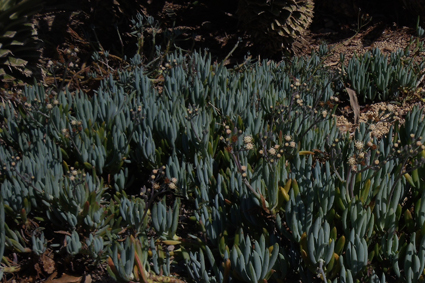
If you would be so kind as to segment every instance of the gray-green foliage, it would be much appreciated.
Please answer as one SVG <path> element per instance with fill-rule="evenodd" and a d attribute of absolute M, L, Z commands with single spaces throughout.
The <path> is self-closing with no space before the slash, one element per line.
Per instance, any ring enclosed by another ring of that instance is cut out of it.
<path fill-rule="evenodd" d="M 82 255 L 93 265 L 106 261 L 110 275 L 120 281 L 140 280 L 155 275 L 171 276 L 177 265 L 185 265 L 188 277 L 197 282 L 256 282 L 298 277 L 306 282 L 325 277 L 332 282 L 348 282 L 365 279 L 372 267 L 388 264 L 389 272 L 401 280 L 413 282 L 423 268 L 409 253 L 416 248 L 415 233 L 423 229 L 425 205 L 415 199 L 423 199 L 424 182 L 420 176 L 425 172 L 422 140 L 425 136 L 422 110 L 417 107 L 407 116 L 405 125 L 395 125 L 383 139 L 370 138 L 370 132 L 363 123 L 352 137 L 339 133 L 334 116 L 337 105 L 335 86 L 340 82 L 339 77 L 324 67 L 321 61 L 328 50 L 322 46 L 318 53 L 306 58 L 295 58 L 288 62 L 247 62 L 232 69 L 212 62 L 210 54 L 196 52 L 189 56 L 176 52 L 165 58 L 164 81 L 160 84 L 149 77 L 143 67 L 136 65 L 121 71 L 118 76 L 105 79 L 92 97 L 80 91 L 63 91 L 56 95 L 39 86 L 29 87 L 24 92 L 27 101 L 17 104 L 5 102 L 0 105 L 0 116 L 3 126 L 0 133 L 1 191 L 6 220 L 0 237 L 6 253 L 15 252 L 40 255 L 47 250 L 72 259 Z M 377 269 L 373 276 L 374 283 L 386 277 Z M 25 226 L 30 242 L 19 230 Z M 52 236 L 51 230 L 65 233 Z M 386 237 L 392 244 L 381 242 Z M 397 253 L 395 247 L 405 251 Z"/>
<path fill-rule="evenodd" d="M 424 49 L 422 40 L 424 33 L 422 28 L 417 26 L 417 39 L 412 38 L 410 45 L 403 50 L 400 49 L 388 55 L 384 55 L 378 48 L 366 52 L 362 55 L 356 55 L 345 66 L 345 56 L 341 54 L 341 65 L 344 82 L 350 84 L 352 89 L 354 89 L 363 102 L 372 102 L 393 100 L 402 97 L 403 94 L 415 92 L 421 80 L 421 76 L 425 65 L 425 61 L 415 59 L 416 56 L 409 56 L 412 54 L 420 54 Z"/>
<path fill-rule="evenodd" d="M 5 215 L 3 198 L 0 195 L 0 259 L 4 258 L 3 257 L 5 246 L 5 227 L 4 229 L 5 223 Z M 3 274 L 3 267 L 0 267 L 0 278 L 2 278 Z"/>
<path fill-rule="evenodd" d="M 154 204 L 152 210 L 152 223 L 156 231 L 161 238 L 169 239 L 173 239 L 175 235 L 177 230 L 179 217 L 180 213 L 180 199 L 177 199 L 174 204 L 174 206 L 167 211 L 167 207 L 164 198 L 162 201 Z"/>
<path fill-rule="evenodd" d="M 135 256 L 134 257 L 135 251 L 135 245 L 131 243 L 130 238 L 127 238 L 124 244 L 115 242 L 112 247 L 111 257 L 117 272 L 113 272 L 110 266 L 108 267 L 108 271 L 112 278 L 113 278 L 117 281 L 124 281 L 128 282 L 134 279 L 133 271 Z"/>
<path fill-rule="evenodd" d="M 271 271 L 275 264 L 279 251 L 279 246 L 276 242 L 272 247 L 273 250 L 270 254 L 269 249 L 266 245 L 266 241 L 263 234 L 260 238 L 260 242 L 255 241 L 252 246 L 249 236 L 244 238 L 242 232 L 239 244 L 235 244 L 230 252 L 230 259 L 234 272 L 236 278 L 246 282 L 257 282 L 263 280 L 268 280 L 271 276 L 273 272 Z M 255 247 L 253 250 L 251 246 Z"/>

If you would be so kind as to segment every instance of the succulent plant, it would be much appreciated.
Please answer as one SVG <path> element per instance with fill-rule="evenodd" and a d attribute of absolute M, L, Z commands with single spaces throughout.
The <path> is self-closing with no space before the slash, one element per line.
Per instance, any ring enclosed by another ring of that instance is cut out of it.
<path fill-rule="evenodd" d="M 5 223 L 5 217 L 4 204 L 2 196 L 0 196 L 0 229 L 1 227 L 0 234 L 0 258 L 3 258 L 5 247 Z M 0 267 L 0 278 L 4 277 L 3 276 L 3 267 Z"/>
<path fill-rule="evenodd" d="M 310 0 L 293 0 L 289 1 L 283 0 L 241 0 L 238 4 L 238 8 L 237 13 L 240 26 L 246 31 L 251 34 L 254 42 L 259 45 L 266 56 L 270 56 L 283 50 L 291 50 L 292 44 L 298 39 L 302 38 L 306 30 L 312 22 L 313 14 L 314 2 Z"/>
<path fill-rule="evenodd" d="M 111 255 L 108 259 L 108 272 L 113 279 L 120 282 L 128 282 L 134 279 L 133 271 L 135 258 L 135 245 L 131 241 L 129 236 L 123 245 L 123 243 L 114 242 L 112 249 Z"/>
<path fill-rule="evenodd" d="M 417 83 L 419 78 L 420 66 L 418 69 L 414 67 L 416 63 L 412 59 L 408 58 L 409 52 L 406 50 L 399 50 L 391 54 L 390 58 L 382 54 L 379 49 L 374 49 L 371 52 L 367 52 L 361 56 L 356 56 L 351 59 L 347 66 L 344 66 L 343 59 L 341 62 L 344 74 L 343 78 L 346 83 L 349 83 L 363 102 L 370 101 L 376 102 L 381 101 L 386 101 L 400 97 L 406 92 L 413 91 L 417 88 Z M 418 64 L 423 64 L 423 61 Z"/>
<path fill-rule="evenodd" d="M 4 254 L 2 272 L 11 272 L 10 254 L 38 257 L 49 251 L 57 259 L 73 260 L 74 265 L 95 266 L 106 261 L 110 276 L 119 281 L 182 282 L 172 276 L 176 270 L 198 282 L 272 282 L 296 277 L 307 283 L 319 279 L 329 282 L 384 281 L 386 275 L 410 282 L 419 281 L 423 270 L 425 223 L 425 183 L 421 177 L 425 174 L 425 123 L 422 109 L 416 106 L 406 115 L 404 124 L 395 124 L 383 138 L 372 137 L 370 128 L 363 122 L 352 135 L 339 133 L 334 115 L 339 101 L 335 87 L 342 79 L 325 68 L 321 59 L 328 50 L 324 46 L 307 58 L 294 58 L 289 62 L 247 62 L 243 69 L 232 69 L 213 63 L 209 53 L 195 53 L 189 55 L 176 52 L 167 57 L 162 92 L 152 82 L 137 56 L 117 76 L 104 79 L 92 98 L 80 91 L 51 93 L 39 86 L 26 87 L 23 94 L 27 101 L 0 104 L 0 186 L 0 232 L 0 252 Z M 378 67 L 385 67 L 385 60 L 375 51 Z M 352 76 L 352 85 L 360 85 L 363 77 Z M 415 66 L 406 64 L 406 74 Z M 377 266 L 387 268 L 385 276 Z"/>
<path fill-rule="evenodd" d="M 180 200 L 181 199 L 177 198 L 172 209 L 171 207 L 167 212 L 167 209 L 164 198 L 163 201 L 155 203 L 152 209 L 152 219 L 153 225 L 158 234 L 160 238 L 169 239 L 174 239 L 177 228 L 178 223 L 178 219 L 180 212 Z"/>
<path fill-rule="evenodd" d="M 0 3 L 0 19 L 1 27 L 0 31 L 1 35 L 0 46 L 0 77 L 2 82 L 11 82 L 20 77 L 29 77 L 33 73 L 36 62 L 40 55 L 39 50 L 41 41 L 37 39 L 36 32 L 33 27 L 31 21 L 31 17 L 40 10 L 45 0 L 2 0 Z"/>
<path fill-rule="evenodd" d="M 405 278 L 407 282 L 419 282 L 422 275 L 421 271 L 423 272 L 425 264 L 424 255 L 425 257 L 425 236 L 418 237 L 418 241 L 420 238 L 420 242 L 417 248 L 416 243 L 416 233 L 412 234 L 411 242 L 408 244 L 404 261 L 404 270 Z"/>

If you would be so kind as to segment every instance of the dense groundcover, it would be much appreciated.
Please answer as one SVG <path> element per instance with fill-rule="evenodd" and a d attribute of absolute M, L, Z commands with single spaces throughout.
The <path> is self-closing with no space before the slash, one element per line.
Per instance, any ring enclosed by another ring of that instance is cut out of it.
<path fill-rule="evenodd" d="M 422 93 L 418 86 L 425 63 L 409 59 L 407 50 L 394 52 L 389 58 L 375 50 L 341 63 L 340 71 L 332 71 L 322 64 L 328 50 L 323 46 L 309 57 L 295 57 L 287 62 L 251 61 L 229 68 L 222 63 L 213 63 L 207 51 L 169 53 L 161 66 L 161 80 L 153 79 L 138 55 L 129 60 L 127 67 L 103 81 L 92 97 L 81 91 L 53 91 L 38 85 L 26 86 L 20 102 L 3 100 L 0 106 L 0 160 L 1 164 L 0 241 L 1 272 L 6 281 L 18 270 L 36 266 L 38 278 L 48 278 L 54 271 L 61 274 L 86 275 L 106 264 L 109 275 L 117 281 L 164 282 L 287 282 L 292 279 L 307 282 L 422 282 L 425 265 L 425 167 L 425 124 L 422 107 L 416 106 L 400 121 L 394 122 L 388 133 L 379 139 L 374 134 L 373 122 L 380 118 L 390 120 L 397 116 L 391 103 L 373 115 L 352 134 L 339 132 L 334 114 L 341 100 L 348 97 L 354 109 L 357 101 L 391 101 Z M 108 60 L 99 55 L 94 60 Z"/>

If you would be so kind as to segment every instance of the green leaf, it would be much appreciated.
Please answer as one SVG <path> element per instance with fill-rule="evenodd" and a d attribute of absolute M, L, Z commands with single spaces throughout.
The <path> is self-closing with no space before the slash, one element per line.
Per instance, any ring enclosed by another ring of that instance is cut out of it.
<path fill-rule="evenodd" d="M 251 283 L 258 283 L 258 281 L 256 273 L 254 268 L 251 262 L 249 262 L 249 271 Z"/>

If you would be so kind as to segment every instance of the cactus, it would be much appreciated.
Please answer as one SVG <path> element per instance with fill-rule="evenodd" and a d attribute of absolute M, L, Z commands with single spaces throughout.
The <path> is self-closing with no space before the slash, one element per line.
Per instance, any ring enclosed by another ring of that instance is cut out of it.
<path fill-rule="evenodd" d="M 286 1 L 276 0 L 272 1 L 258 0 L 243 0 L 238 2 L 238 8 L 237 13 L 240 26 L 252 35 L 253 41 L 261 46 L 262 51 L 269 56 L 274 54 L 283 50 L 291 50 L 292 43 L 304 34 L 306 30 L 312 22 L 314 2 L 310 0 L 296 0 Z"/>
<path fill-rule="evenodd" d="M 43 0 L 2 0 L 0 3 L 0 21 L 2 26 L 1 30 L 0 53 L 0 76 L 2 82 L 12 82 L 18 78 L 23 78 L 31 76 L 34 70 L 35 64 L 40 55 L 38 51 L 41 42 L 37 39 L 36 32 L 33 28 L 31 22 L 31 17 L 40 10 L 44 2 Z"/>

